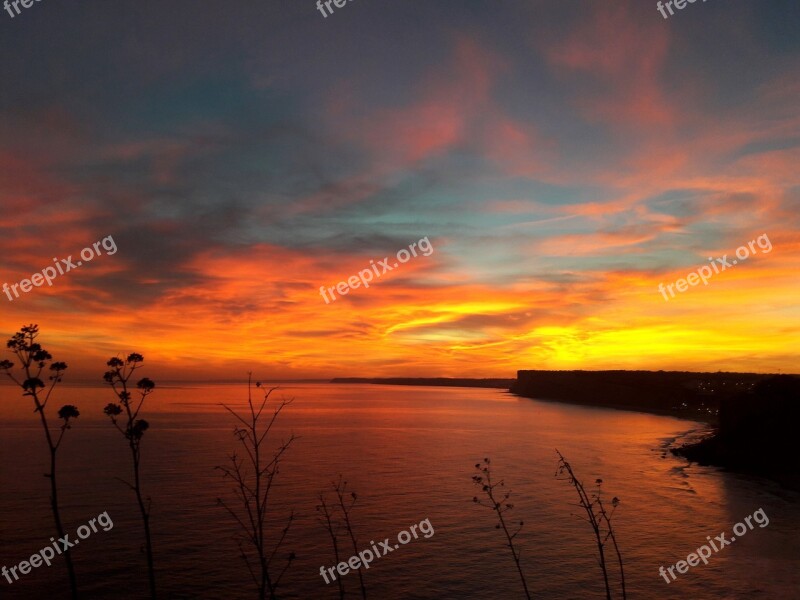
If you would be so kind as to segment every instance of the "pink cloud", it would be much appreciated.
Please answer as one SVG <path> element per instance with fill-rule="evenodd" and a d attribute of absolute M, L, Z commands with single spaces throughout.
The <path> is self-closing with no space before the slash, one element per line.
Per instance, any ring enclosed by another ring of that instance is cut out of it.
<path fill-rule="evenodd" d="M 544 50 L 554 67 L 577 73 L 587 74 L 603 82 L 603 87 L 594 90 L 590 98 L 581 97 L 576 102 L 587 117 L 627 127 L 653 126 L 660 127 L 676 123 L 677 115 L 662 88 L 660 77 L 669 46 L 668 30 L 655 19 L 650 23 L 635 20 L 632 2 L 625 1 L 612 5 L 597 5 L 592 9 L 587 9 L 585 18 L 566 39 L 553 43 Z"/>
<path fill-rule="evenodd" d="M 534 242 L 531 246 L 534 253 L 538 255 L 563 256 L 616 255 L 627 253 L 636 253 L 642 250 L 636 246 L 654 239 L 658 233 L 660 227 L 635 227 L 617 231 L 588 234 L 570 234 L 557 236 Z"/>
<path fill-rule="evenodd" d="M 328 106 L 328 117 L 333 126 L 344 138 L 355 142 L 376 158 L 380 172 L 402 169 L 457 147 L 469 145 L 499 163 L 520 171 L 530 170 L 537 163 L 536 151 L 539 141 L 533 127 L 516 121 L 505 115 L 494 105 L 491 93 L 497 76 L 508 70 L 506 62 L 495 53 L 464 37 L 456 37 L 451 58 L 444 64 L 431 69 L 415 87 L 416 97 L 404 106 L 375 109 L 364 114 L 352 114 L 350 106 L 354 105 L 352 94 L 343 87 L 337 87 Z"/>

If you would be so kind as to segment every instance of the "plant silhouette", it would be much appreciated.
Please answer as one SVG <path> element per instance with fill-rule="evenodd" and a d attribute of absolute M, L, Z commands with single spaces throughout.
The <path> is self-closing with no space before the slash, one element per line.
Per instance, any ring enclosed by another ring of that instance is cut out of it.
<path fill-rule="evenodd" d="M 276 541 L 271 544 L 267 538 L 267 508 L 273 484 L 279 472 L 279 466 L 283 455 L 297 438 L 293 435 L 279 445 L 267 459 L 265 445 L 272 440 L 269 435 L 276 420 L 282 411 L 292 400 L 282 400 L 276 404 L 265 424 L 261 421 L 271 395 L 277 387 L 265 391 L 262 402 L 257 406 L 252 400 L 252 379 L 248 376 L 248 411 L 242 416 L 226 405 L 221 405 L 241 423 L 235 427 L 234 434 L 244 451 L 244 459 L 234 451 L 229 457 L 230 465 L 215 467 L 234 481 L 234 494 L 242 508 L 235 509 L 228 503 L 218 497 L 218 502 L 237 522 L 241 530 L 240 535 L 237 539 L 241 555 L 253 580 L 257 587 L 259 600 L 275 600 L 281 580 L 295 558 L 292 551 L 285 560 L 283 568 L 276 574 L 274 565 L 278 552 L 283 544 L 293 521 L 294 513 L 290 514 Z M 245 547 L 250 547 L 255 557 L 248 553 Z M 261 383 L 257 382 L 256 387 L 261 389 Z"/>
<path fill-rule="evenodd" d="M 347 482 L 340 473 L 337 481 L 331 482 L 331 487 L 335 493 L 339 511 L 343 517 L 341 522 L 335 520 L 332 509 L 328 507 L 326 496 L 321 492 L 319 496 L 320 503 L 316 508 L 322 515 L 322 521 L 326 528 L 332 541 L 337 566 L 340 556 L 338 540 L 338 529 L 343 525 L 349 539 L 353 547 L 354 556 L 359 553 L 359 548 L 351 520 L 351 512 L 357 501 L 358 496 L 355 491 L 347 491 Z M 357 569 L 362 599 L 366 600 L 367 596 L 362 570 Z M 345 590 L 340 576 L 337 581 L 341 598 L 344 598 Z"/>
<path fill-rule="evenodd" d="M 504 514 L 513 509 L 514 505 L 508 501 L 511 494 L 510 490 L 500 491 L 496 488 L 505 488 L 504 480 L 493 481 L 491 471 L 491 460 L 487 456 L 482 463 L 475 463 L 475 469 L 481 473 L 472 477 L 473 483 L 481 489 L 486 494 L 488 502 L 477 497 L 473 497 L 473 502 L 477 504 L 488 508 L 497 514 L 498 522 L 495 527 L 503 530 L 507 540 L 506 544 L 510 550 L 519 574 L 526 598 L 530 600 L 531 596 L 521 565 L 520 552 L 514 545 L 514 540 L 524 526 L 524 521 L 519 521 L 518 525 L 514 526 L 507 523 Z"/>
<path fill-rule="evenodd" d="M 626 590 L 623 563 L 611 521 L 613 514 L 620 502 L 618 498 L 614 497 L 611 502 L 612 508 L 610 512 L 607 511 L 602 499 L 602 479 L 595 479 L 596 489 L 589 495 L 581 481 L 577 479 L 569 462 L 556 449 L 559 459 L 556 475 L 569 482 L 575 489 L 579 497 L 579 506 L 583 508 L 587 516 L 585 520 L 589 523 L 593 531 L 600 556 L 598 561 L 602 571 L 606 592 L 606 600 L 611 600 L 612 596 L 605 553 L 606 544 L 610 538 L 618 560 L 622 598 L 626 599 Z"/>
<path fill-rule="evenodd" d="M 50 455 L 50 470 L 44 475 L 50 480 L 51 492 L 50 501 L 57 532 L 60 539 L 65 537 L 59 508 L 56 464 L 57 452 L 62 442 L 66 430 L 71 428 L 70 421 L 80 416 L 77 407 L 73 405 L 64 405 L 58 411 L 58 418 L 63 421 L 56 440 L 48 424 L 45 410 L 56 385 L 62 381 L 62 376 L 68 365 L 63 362 L 52 362 L 52 356 L 36 340 L 39 335 L 38 325 L 23 326 L 7 343 L 7 348 L 18 358 L 20 374 L 16 377 L 12 371 L 16 365 L 8 360 L 0 360 L 0 369 L 17 385 L 23 390 L 23 396 L 28 396 L 34 401 L 35 411 L 39 413 Z M 68 572 L 72 599 L 77 599 L 78 595 L 76 578 L 70 550 L 66 547 L 62 552 Z M 41 378 L 46 368 L 51 372 L 49 388 Z"/>
<path fill-rule="evenodd" d="M 130 390 L 129 380 L 144 360 L 141 354 L 131 353 L 125 361 L 117 357 L 112 358 L 106 363 L 110 369 L 103 376 L 104 381 L 111 386 L 120 403 L 109 403 L 104 409 L 104 413 L 110 417 L 111 422 L 127 440 L 133 464 L 134 484 L 121 480 L 134 491 L 143 522 L 150 594 L 151 598 L 156 599 L 156 584 L 150 523 L 151 500 L 148 496 L 146 504 L 142 492 L 140 472 L 141 458 L 141 444 L 142 438 L 149 425 L 147 421 L 138 417 L 145 399 L 155 388 L 154 382 L 148 378 L 142 378 L 136 384 L 139 398 L 134 398 Z"/>

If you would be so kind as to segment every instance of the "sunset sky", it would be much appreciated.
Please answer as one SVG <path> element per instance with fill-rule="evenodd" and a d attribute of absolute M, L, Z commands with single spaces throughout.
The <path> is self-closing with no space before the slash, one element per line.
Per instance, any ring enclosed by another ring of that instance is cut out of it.
<path fill-rule="evenodd" d="M 0 292 L 0 332 L 5 340 L 24 323 L 39 323 L 44 344 L 79 377 L 99 377 L 109 355 L 141 351 L 152 377 L 235 378 L 252 369 L 259 377 L 408 376 L 513 377 L 517 369 L 619 368 L 798 372 L 800 239 L 800 4 L 790 0 L 712 0 L 691 4 L 665 21 L 652 1 L 353 0 L 324 19 L 312 0 L 241 2 L 171 1 L 42 1 L 13 18 L 0 11 L 0 283 L 13 284 L 109 235 L 119 248 L 12 300 Z M 327 305 L 319 292 L 427 236 L 434 249 Z M 763 251 L 667 301 L 656 288 L 673 282 L 766 233 L 773 250 Z"/>

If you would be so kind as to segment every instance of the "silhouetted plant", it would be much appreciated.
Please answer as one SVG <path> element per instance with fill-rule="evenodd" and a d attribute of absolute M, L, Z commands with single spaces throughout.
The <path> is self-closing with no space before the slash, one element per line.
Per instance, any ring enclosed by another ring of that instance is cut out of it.
<path fill-rule="evenodd" d="M 579 497 L 579 505 L 583 508 L 587 515 L 586 519 L 594 532 L 599 554 L 599 562 L 603 575 L 607 600 L 611 600 L 612 597 L 605 554 L 606 543 L 611 539 L 618 561 L 622 594 L 622 598 L 626 599 L 626 591 L 622 557 L 617 544 L 611 521 L 613 514 L 620 502 L 618 498 L 614 497 L 611 502 L 612 508 L 610 512 L 607 511 L 601 497 L 602 479 L 595 479 L 596 488 L 590 495 L 575 475 L 571 466 L 557 449 L 559 459 L 556 477 L 566 475 L 560 478 L 569 482 L 575 489 Z"/>
<path fill-rule="evenodd" d="M 343 480 L 341 473 L 338 480 L 330 482 L 335 494 L 341 512 L 345 530 L 353 546 L 353 555 L 358 554 L 358 541 L 353 530 L 353 524 L 350 518 L 350 513 L 358 500 L 358 496 L 354 491 L 347 493 L 347 482 Z M 321 510 L 326 521 L 328 531 L 333 541 L 333 546 L 336 557 L 336 564 L 340 564 L 337 538 L 332 525 L 332 517 L 325 502 L 325 497 L 320 493 L 320 506 L 317 506 L 317 510 Z M 358 582 L 361 588 L 361 597 L 366 600 L 367 594 L 367 589 L 364 583 L 364 576 L 359 568 L 358 570 Z M 339 592 L 342 598 L 344 597 L 344 590 L 342 586 L 341 577 L 337 578 L 339 584 Z"/>
<path fill-rule="evenodd" d="M 530 600 L 531 597 L 521 565 L 520 557 L 521 553 L 514 545 L 514 540 L 524 526 L 524 521 L 520 521 L 512 531 L 507 524 L 504 514 L 513 509 L 514 505 L 508 502 L 511 494 L 510 490 L 496 491 L 498 487 L 505 488 L 503 479 L 493 483 L 490 468 L 491 462 L 489 458 L 484 458 L 483 463 L 478 463 L 474 466 L 481 474 L 472 476 L 473 483 L 482 489 L 488 498 L 488 502 L 473 496 L 473 502 L 488 508 L 497 514 L 498 522 L 495 527 L 503 530 L 507 540 L 507 545 L 510 549 L 520 577 L 526 597 Z"/>
<path fill-rule="evenodd" d="M 258 590 L 258 600 L 264 600 L 268 593 L 270 600 L 276 600 L 280 581 L 295 558 L 294 551 L 289 554 L 282 569 L 275 576 L 273 568 L 277 553 L 283 544 L 294 517 L 292 511 L 275 544 L 270 544 L 266 538 L 267 506 L 273 484 L 278 473 L 281 458 L 296 438 L 293 434 L 286 441 L 282 441 L 269 459 L 265 455 L 265 445 L 270 441 L 269 434 L 279 414 L 292 400 L 282 400 L 276 404 L 265 425 L 260 421 L 270 396 L 278 387 L 265 391 L 263 400 L 258 407 L 253 403 L 251 377 L 248 376 L 248 411 L 243 417 L 226 405 L 221 405 L 242 424 L 234 428 L 234 434 L 244 449 L 246 458 L 242 458 L 235 452 L 229 457 L 231 466 L 216 466 L 223 472 L 223 476 L 232 478 L 235 485 L 234 493 L 242 508 L 235 510 L 220 498 L 217 502 L 228 511 L 240 526 L 242 533 L 237 539 L 241 555 Z M 257 560 L 252 560 L 245 549 L 245 543 L 252 546 Z M 256 387 L 261 389 L 261 383 L 257 382 Z"/>
<path fill-rule="evenodd" d="M 64 538 L 64 532 L 59 509 L 56 464 L 57 451 L 62 441 L 66 430 L 71 428 L 69 420 L 79 417 L 79 410 L 73 405 L 65 405 L 58 410 L 58 418 L 63 421 L 56 441 L 47 422 L 45 410 L 53 390 L 57 383 L 61 382 L 63 374 L 67 367 L 65 362 L 51 362 L 52 356 L 35 341 L 39 334 L 38 325 L 31 324 L 23 327 L 7 342 L 7 346 L 20 362 L 21 378 L 15 377 L 11 371 L 15 365 L 9 360 L 0 360 L 0 369 L 17 385 L 23 390 L 23 396 L 30 396 L 40 417 L 50 454 L 50 471 L 44 475 L 50 480 L 51 492 L 51 506 L 59 539 Z M 65 548 L 63 552 L 69 577 L 72 599 L 78 598 L 76 578 L 70 550 Z M 42 374 L 46 367 L 53 373 L 49 376 L 50 383 L 49 389 L 41 378 Z"/>
<path fill-rule="evenodd" d="M 324 494 L 320 492 L 319 496 L 320 504 L 316 506 L 316 510 L 321 513 L 320 520 L 325 527 L 331 539 L 334 552 L 335 564 L 337 565 L 341 562 L 339 549 L 338 536 L 339 523 L 335 522 L 332 510 L 328 507 L 326 498 Z M 345 594 L 342 577 L 337 577 L 336 580 L 338 586 L 340 599 L 344 600 Z"/>
<path fill-rule="evenodd" d="M 142 437 L 150 425 L 146 420 L 138 418 L 144 400 L 154 390 L 155 384 L 148 378 L 142 378 L 135 384 L 138 391 L 138 399 L 133 399 L 129 386 L 129 381 L 135 371 L 142 366 L 143 358 L 141 354 L 131 353 L 124 362 L 119 358 L 113 357 L 106 364 L 111 368 L 103 376 L 104 381 L 110 385 L 119 399 L 120 404 L 110 403 L 104 408 L 104 413 L 110 417 L 112 423 L 123 435 L 127 441 L 132 457 L 134 477 L 134 484 L 121 480 L 135 492 L 144 527 L 150 594 L 152 598 L 156 598 L 156 585 L 150 524 L 151 500 L 148 496 L 146 505 L 142 493 L 140 471 L 141 454 L 140 449 Z"/>

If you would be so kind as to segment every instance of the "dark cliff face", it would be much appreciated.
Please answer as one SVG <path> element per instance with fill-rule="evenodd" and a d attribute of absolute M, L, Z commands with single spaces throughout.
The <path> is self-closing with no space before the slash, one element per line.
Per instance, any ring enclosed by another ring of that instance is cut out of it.
<path fill-rule="evenodd" d="M 585 404 L 649 410 L 670 411 L 690 415 L 715 416 L 722 400 L 749 389 L 768 376 L 759 374 L 632 371 L 546 371 L 522 370 L 518 372 L 517 382 L 510 388 L 513 393 L 532 398 L 561 400 Z"/>
<path fill-rule="evenodd" d="M 796 441 L 800 424 L 800 378 L 789 376 L 777 376 L 761 381 L 749 392 L 725 399 L 721 402 L 719 431 L 713 436 L 699 443 L 676 450 L 675 453 L 701 464 L 710 464 L 753 473 L 773 478 L 794 489 L 800 489 L 800 456 Z"/>
<path fill-rule="evenodd" d="M 740 394 L 724 401 L 721 406 L 719 436 L 723 442 L 734 444 L 736 448 L 742 448 L 746 444 L 750 446 L 746 455 L 766 454 L 780 450 L 788 450 L 790 445 L 794 445 L 794 440 L 800 426 L 800 378 L 789 376 L 776 376 L 758 383 L 751 392 Z"/>

